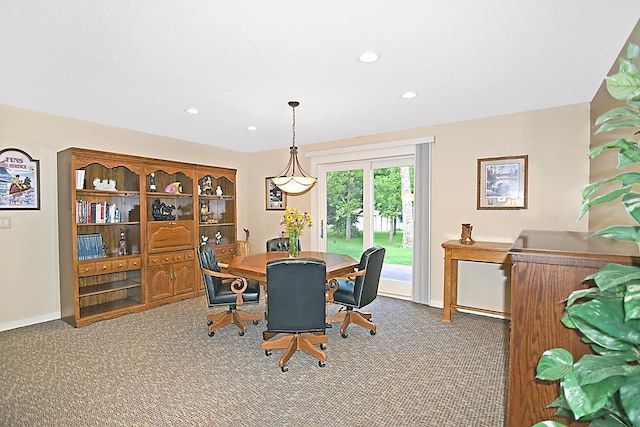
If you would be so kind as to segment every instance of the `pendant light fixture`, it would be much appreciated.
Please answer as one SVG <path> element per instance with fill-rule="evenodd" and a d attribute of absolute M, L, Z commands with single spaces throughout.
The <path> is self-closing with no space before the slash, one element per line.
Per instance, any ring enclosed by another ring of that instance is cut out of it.
<path fill-rule="evenodd" d="M 297 155 L 297 148 L 295 145 L 295 108 L 299 106 L 299 102 L 295 101 L 289 101 L 288 104 L 292 108 L 293 114 L 292 135 L 293 135 L 289 161 L 285 169 L 276 177 L 272 178 L 273 183 L 284 192 L 290 194 L 299 194 L 307 191 L 315 184 L 316 178 L 311 177 L 300 165 Z"/>

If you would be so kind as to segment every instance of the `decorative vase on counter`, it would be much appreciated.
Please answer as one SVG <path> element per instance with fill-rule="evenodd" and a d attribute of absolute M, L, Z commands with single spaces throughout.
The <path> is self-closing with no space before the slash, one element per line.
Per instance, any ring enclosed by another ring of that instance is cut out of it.
<path fill-rule="evenodd" d="M 296 233 L 290 233 L 289 238 L 289 257 L 293 258 L 298 257 L 298 250 L 299 252 L 298 243 L 299 235 Z"/>

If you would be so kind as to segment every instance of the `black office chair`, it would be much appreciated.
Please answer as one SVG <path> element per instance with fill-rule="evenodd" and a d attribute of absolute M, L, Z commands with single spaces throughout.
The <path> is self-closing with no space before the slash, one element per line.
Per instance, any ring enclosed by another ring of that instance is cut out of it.
<path fill-rule="evenodd" d="M 371 303 L 377 296 L 379 282 L 385 253 L 385 249 L 379 245 L 366 250 L 361 257 L 360 263 L 356 271 L 345 278 L 330 279 L 328 297 L 329 301 L 345 306 L 339 312 L 326 318 L 329 323 L 342 322 L 340 332 L 343 339 L 349 335 L 345 331 L 351 322 L 368 329 L 371 335 L 376 335 L 376 326 L 371 320 L 372 315 L 354 310 L 354 308 L 359 309 Z"/>
<path fill-rule="evenodd" d="M 322 260 L 307 258 L 294 258 L 272 260 L 267 263 L 266 273 L 268 292 L 267 306 L 268 310 L 267 331 L 263 332 L 264 341 L 261 346 L 267 356 L 271 355 L 271 349 L 286 349 L 278 362 L 283 372 L 288 371 L 287 362 L 297 350 L 301 350 L 318 359 L 319 366 L 324 367 L 327 357 L 323 350 L 328 339 L 325 334 L 326 322 L 326 264 Z M 288 334 L 272 340 L 277 334 Z M 320 343 L 320 349 L 313 346 Z"/>
<path fill-rule="evenodd" d="M 289 237 L 276 237 L 278 238 L 273 238 L 266 241 L 266 252 L 280 251 L 289 252 Z M 298 240 L 298 250 L 300 251 L 302 250 L 300 240 Z"/>
<path fill-rule="evenodd" d="M 216 253 L 210 244 L 206 243 L 199 246 L 198 253 L 207 301 L 209 307 L 228 305 L 228 311 L 207 315 L 208 332 L 209 336 L 214 336 L 215 330 L 232 323 L 240 328 L 239 335 L 243 336 L 247 329 L 244 320 L 252 320 L 255 326 L 263 315 L 237 310 L 237 306 L 246 303 L 258 303 L 260 296 L 260 287 L 257 281 L 250 280 L 221 272 L 221 267 L 226 268 L 226 264 L 218 263 Z"/>

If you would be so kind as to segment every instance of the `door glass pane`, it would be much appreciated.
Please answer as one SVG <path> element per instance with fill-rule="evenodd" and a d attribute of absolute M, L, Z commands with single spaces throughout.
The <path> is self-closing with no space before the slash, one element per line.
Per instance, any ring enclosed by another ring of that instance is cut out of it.
<path fill-rule="evenodd" d="M 407 282 L 412 282 L 414 203 L 413 196 L 414 166 L 400 166 L 374 169 L 374 213 L 373 220 L 374 244 L 385 247 L 386 251 L 382 274 L 382 278 Z"/>
<path fill-rule="evenodd" d="M 361 257 L 363 250 L 363 228 L 362 224 L 363 210 L 363 169 L 358 169 L 341 171 L 327 172 L 326 177 L 327 237 L 326 242 L 327 252 L 347 254 L 357 260 Z"/>

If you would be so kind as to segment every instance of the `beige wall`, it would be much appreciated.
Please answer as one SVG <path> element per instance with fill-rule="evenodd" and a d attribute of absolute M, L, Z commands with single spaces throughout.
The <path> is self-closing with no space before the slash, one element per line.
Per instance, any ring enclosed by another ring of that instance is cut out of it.
<path fill-rule="evenodd" d="M 441 242 L 460 237 L 460 223 L 469 222 L 474 225 L 473 237 L 477 240 L 513 242 L 521 229 L 586 230 L 586 221 L 576 222 L 580 204 L 580 191 L 588 183 L 589 105 L 579 105 L 373 136 L 301 146 L 300 159 L 307 168 L 309 164 L 303 152 L 349 145 L 435 135 L 436 141 L 433 147 L 432 202 L 431 281 L 432 303 L 441 306 L 443 271 Z M 3 297 L 0 301 L 0 330 L 54 318 L 59 310 L 59 295 L 57 245 L 56 152 L 70 146 L 238 168 L 238 235 L 243 236 L 243 227 L 251 230 L 252 251 L 264 251 L 264 241 L 280 232 L 281 211 L 265 211 L 264 178 L 279 173 L 286 163 L 288 148 L 248 155 L 183 141 L 12 108 L 0 105 L 0 148 L 20 148 L 41 162 L 41 211 L 0 211 L 0 217 L 10 217 L 11 229 L 0 229 L 2 285 Z M 529 154 L 529 209 L 521 211 L 476 211 L 476 158 Z M 470 264 L 461 267 L 461 303 L 471 303 L 495 309 L 506 306 L 504 275 L 497 266 Z M 316 189 L 308 194 L 290 198 L 288 203 L 309 211 Z M 310 248 L 310 235 L 317 227 L 302 236 L 303 247 Z"/>
<path fill-rule="evenodd" d="M 580 209 L 581 191 L 588 183 L 589 160 L 587 156 L 590 132 L 588 103 L 572 106 L 423 128 L 400 132 L 302 146 L 300 159 L 307 168 L 309 164 L 304 152 L 355 145 L 429 136 L 434 136 L 436 140 L 432 150 L 432 166 L 431 281 L 431 304 L 442 307 L 443 295 L 443 252 L 440 244 L 448 239 L 459 239 L 462 223 L 472 223 L 474 240 L 513 242 L 522 229 L 535 229 L 587 231 L 587 220 L 576 222 Z M 477 158 L 522 155 L 529 155 L 529 201 L 527 210 L 507 211 L 476 210 L 477 174 Z M 508 287 L 502 266 L 462 263 L 460 271 L 460 304 L 475 305 L 499 311 L 508 310 Z M 249 180 L 256 183 L 268 176 L 279 172 L 287 161 L 287 151 L 283 149 L 256 154 L 249 159 Z M 265 211 L 263 207 L 248 212 L 253 242 L 262 242 L 279 231 L 279 211 Z M 308 195 L 290 198 L 289 203 L 306 210 L 311 208 L 310 200 L 318 192 L 314 188 Z M 310 246 L 310 233 L 319 232 L 317 226 L 304 234 L 302 243 L 305 248 Z M 252 201 L 263 197 L 257 187 L 251 186 L 248 191 Z"/>
<path fill-rule="evenodd" d="M 40 211 L 0 211 L 0 217 L 8 217 L 11 221 L 11 229 L 0 229 L 0 269 L 3 273 L 0 282 L 2 293 L 0 300 L 0 330 L 44 320 L 59 317 L 59 280 L 58 275 L 56 155 L 58 151 L 73 146 L 136 155 L 228 167 L 238 169 L 238 194 L 246 193 L 246 156 L 241 153 L 138 132 L 69 119 L 0 105 L 0 148 L 19 148 L 40 161 L 41 207 Z M 238 201 L 238 224 L 246 223 L 246 199 L 241 197 Z"/>

